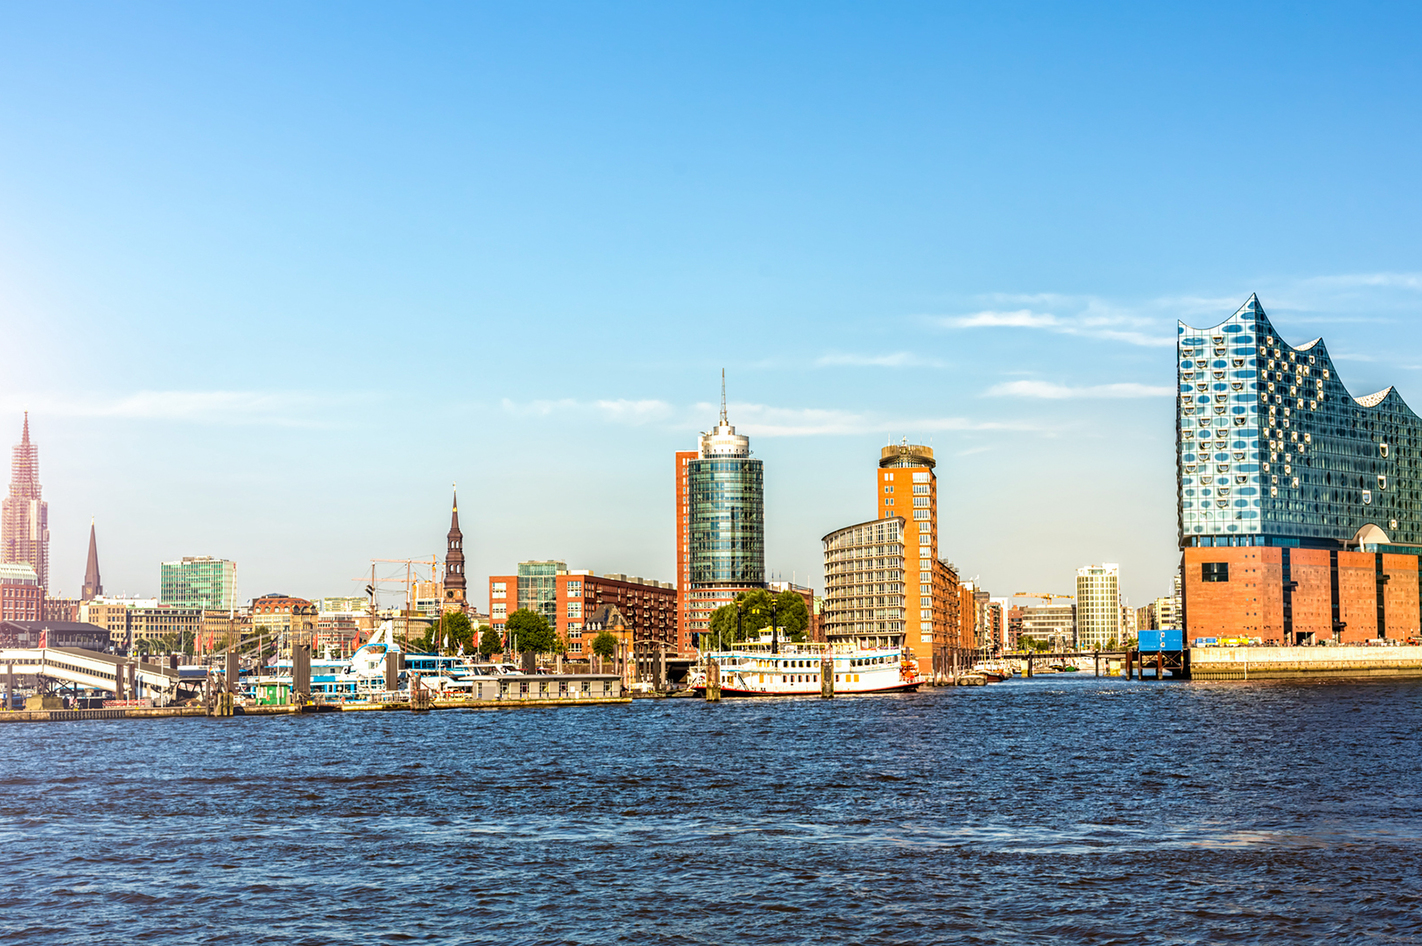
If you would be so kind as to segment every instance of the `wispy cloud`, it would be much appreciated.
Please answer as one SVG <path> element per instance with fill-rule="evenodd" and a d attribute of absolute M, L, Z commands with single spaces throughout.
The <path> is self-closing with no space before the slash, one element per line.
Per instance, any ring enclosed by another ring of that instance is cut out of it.
<path fill-rule="evenodd" d="M 1036 313 L 1028 309 L 1012 311 L 984 311 L 965 316 L 949 318 L 942 321 L 952 327 L 961 328 L 1000 327 L 1046 328 L 1059 328 L 1062 323 L 1054 315 L 1046 313 Z"/>
<path fill-rule="evenodd" d="M 1006 421 L 985 421 L 956 416 L 902 415 L 879 412 L 812 408 L 786 408 L 754 403 L 732 402 L 728 407 L 730 418 L 740 434 L 763 437 L 834 436 L 903 432 L 918 435 L 950 431 L 1029 431 L 1039 429 L 1034 424 Z M 520 402 L 505 398 L 500 405 L 505 412 L 521 416 L 580 416 L 607 423 L 637 426 L 650 424 L 684 430 L 705 430 L 715 422 L 720 404 L 701 403 L 679 406 L 660 401 L 558 399 Z"/>
<path fill-rule="evenodd" d="M 1422 292 L 1422 274 L 1410 273 L 1380 272 L 1376 273 L 1360 273 L 1313 277 L 1301 281 L 1302 285 L 1326 289 L 1395 288 Z"/>
<path fill-rule="evenodd" d="M 553 400 L 536 400 L 528 402 L 517 402 L 504 397 L 501 402 L 501 407 L 505 412 L 521 416 L 545 416 L 575 413 L 596 417 L 604 421 L 634 426 L 672 421 L 679 416 L 678 410 L 667 402 L 655 399 L 615 399 L 581 400 L 569 398 Z"/>
<path fill-rule="evenodd" d="M 1043 296 L 1018 297 L 1004 296 L 1000 300 L 1029 302 L 1038 307 L 1011 309 L 986 309 L 965 315 L 929 317 L 929 321 L 945 328 L 958 330 L 995 328 L 1041 330 L 1053 333 L 1106 340 L 1147 347 L 1166 347 L 1175 344 L 1175 334 L 1165 319 L 1134 314 L 1091 297 Z M 1057 311 L 1043 311 L 1043 305 L 1052 305 Z"/>
<path fill-rule="evenodd" d="M 987 397 L 1013 397 L 1047 399 L 1083 399 L 1169 397 L 1175 395 L 1176 389 L 1172 386 L 1153 386 L 1136 383 L 1117 383 L 1081 386 L 1072 386 L 1037 380 L 1018 380 L 995 385 L 983 393 Z"/>
<path fill-rule="evenodd" d="M 339 403 L 342 399 L 297 392 L 212 391 L 142 391 L 127 394 L 79 393 L 62 395 L 6 396 L 0 399 L 0 410 L 10 413 L 27 410 L 35 414 L 63 417 L 95 418 L 241 424 L 273 424 L 285 426 L 320 426 L 319 411 Z"/>
<path fill-rule="evenodd" d="M 897 352 L 880 355 L 867 355 L 840 353 L 827 353 L 815 361 L 815 367 L 844 366 L 887 367 L 925 367 L 942 368 L 948 366 L 943 361 L 908 352 Z"/>

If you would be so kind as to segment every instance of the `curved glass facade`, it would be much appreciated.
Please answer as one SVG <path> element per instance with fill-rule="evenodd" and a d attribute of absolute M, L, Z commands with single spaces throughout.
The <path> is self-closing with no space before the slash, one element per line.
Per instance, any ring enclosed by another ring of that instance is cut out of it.
<path fill-rule="evenodd" d="M 1419 462 L 1422 458 L 1422 422 L 1391 387 L 1358 399 L 1348 394 L 1320 338 L 1296 348 L 1282 341 L 1254 295 L 1247 303 L 1223 323 L 1205 330 L 1178 324 L 1177 359 L 1179 385 L 1177 403 L 1178 526 L 1181 547 L 1258 545 L 1338 548 L 1352 544 L 1422 547 L 1422 494 L 1418 487 Z"/>
<path fill-rule="evenodd" d="M 760 586 L 764 581 L 763 463 L 755 458 L 727 456 L 713 457 L 704 456 L 688 462 L 690 580 L 693 587 L 720 585 Z"/>

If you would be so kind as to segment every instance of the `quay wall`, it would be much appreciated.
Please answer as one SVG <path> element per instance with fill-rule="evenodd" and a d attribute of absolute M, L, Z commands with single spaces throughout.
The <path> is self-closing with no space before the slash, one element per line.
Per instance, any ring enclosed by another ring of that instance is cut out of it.
<path fill-rule="evenodd" d="M 437 700 L 427 706 L 415 707 L 404 701 L 272 705 L 236 706 L 231 718 L 245 716 L 286 716 L 304 713 L 379 711 L 400 711 L 464 709 L 499 709 L 517 707 L 593 706 L 630 704 L 631 696 L 573 698 L 571 699 L 547 699 Z M 214 715 L 206 708 L 201 706 L 15 711 L 0 711 L 0 724 L 98 719 L 202 718 Z"/>
<path fill-rule="evenodd" d="M 1328 674 L 1339 675 L 1422 675 L 1422 646 L 1296 646 L 1292 647 L 1198 647 L 1190 649 L 1190 677 L 1195 680 L 1240 680 Z"/>

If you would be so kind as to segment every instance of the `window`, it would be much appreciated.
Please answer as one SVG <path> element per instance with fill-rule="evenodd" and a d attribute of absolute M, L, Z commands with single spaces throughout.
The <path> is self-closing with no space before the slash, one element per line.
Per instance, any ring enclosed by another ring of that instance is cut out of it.
<path fill-rule="evenodd" d="M 892 494 L 894 491 L 894 487 L 891 485 L 889 485 L 884 487 L 885 494 Z"/>
<path fill-rule="evenodd" d="M 913 477 L 913 483 L 928 483 L 930 475 L 926 470 L 922 472 L 914 472 Z"/>
<path fill-rule="evenodd" d="M 1217 563 L 1202 563 L 1202 582 L 1229 582 L 1228 567 L 1228 563 L 1224 562 Z"/>
<path fill-rule="evenodd" d="M 580 596 L 582 593 L 582 581 L 567 581 L 567 594 L 570 596 Z"/>

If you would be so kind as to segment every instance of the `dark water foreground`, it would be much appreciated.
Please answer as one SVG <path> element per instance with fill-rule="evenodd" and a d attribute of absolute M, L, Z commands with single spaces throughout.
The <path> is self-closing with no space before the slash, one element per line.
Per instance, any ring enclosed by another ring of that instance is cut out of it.
<path fill-rule="evenodd" d="M 0 727 L 0 943 L 1141 943 L 1422 943 L 1422 681 L 1212 684 L 1137 683 L 1062 676 L 898 697 L 760 702 L 645 701 L 609 708 L 330 715 L 277 719 L 96 721 Z"/>

